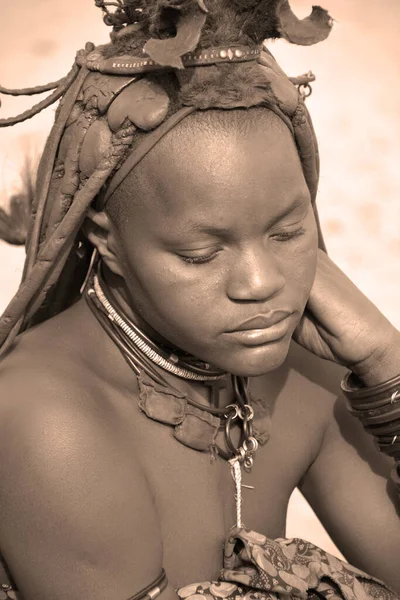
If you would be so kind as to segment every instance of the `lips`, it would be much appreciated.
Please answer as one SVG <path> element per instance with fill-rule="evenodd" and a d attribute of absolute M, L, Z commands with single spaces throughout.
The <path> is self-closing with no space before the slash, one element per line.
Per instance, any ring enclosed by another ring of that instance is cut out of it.
<path fill-rule="evenodd" d="M 286 338 L 291 329 L 290 324 L 290 320 L 291 312 L 281 310 L 277 310 L 264 315 L 259 315 L 239 324 L 234 330 L 228 331 L 224 334 L 231 340 L 243 346 L 250 347 L 254 347 L 263 346 L 276 343 Z"/>
<path fill-rule="evenodd" d="M 265 315 L 259 315 L 250 319 L 227 331 L 227 333 L 231 333 L 239 331 L 260 330 L 269 328 L 273 326 L 287 318 L 291 313 L 287 311 L 281 310 L 277 310 Z"/>

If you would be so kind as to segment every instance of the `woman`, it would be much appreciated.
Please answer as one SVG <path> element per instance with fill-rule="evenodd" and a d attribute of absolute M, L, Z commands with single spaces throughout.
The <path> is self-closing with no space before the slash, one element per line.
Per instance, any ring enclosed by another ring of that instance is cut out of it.
<path fill-rule="evenodd" d="M 326 256 L 315 207 L 318 172 L 317 144 L 301 94 L 260 43 L 264 38 L 282 36 L 295 43 L 314 43 L 328 36 L 332 23 L 324 9 L 315 8 L 310 19 L 299 23 L 286 2 L 121 2 L 113 14 L 108 2 L 97 2 L 114 28 L 111 45 L 78 52 L 76 67 L 59 86 L 63 97 L 40 167 L 23 282 L 0 322 L 5 359 L 1 366 L 1 441 L 2 445 L 0 546 L 8 578 L 4 590 L 11 598 L 16 586 L 22 598 L 111 598 L 196 596 L 235 597 L 260 593 L 264 597 L 396 598 L 400 587 L 397 564 L 399 541 L 395 491 L 398 475 L 392 460 L 377 450 L 362 424 L 378 439 L 381 449 L 397 459 L 399 333 Z M 298 484 L 354 569 L 305 542 L 284 540 L 287 501 Z M 342 386 L 361 424 L 350 414 L 339 391 L 344 372 L 340 364 L 353 372 Z M 294 83 L 308 85 L 307 77 Z"/>

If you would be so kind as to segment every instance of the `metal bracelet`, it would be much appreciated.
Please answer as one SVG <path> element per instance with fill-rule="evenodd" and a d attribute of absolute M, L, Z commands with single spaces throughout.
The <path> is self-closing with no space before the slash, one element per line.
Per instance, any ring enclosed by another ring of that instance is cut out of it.
<path fill-rule="evenodd" d="M 343 379 L 341 383 L 342 394 L 351 402 L 353 408 L 360 408 L 371 403 L 371 406 L 377 404 L 373 407 L 378 407 L 378 402 L 387 402 L 392 396 L 396 392 L 400 393 L 400 374 L 391 379 L 374 386 L 364 386 L 358 377 L 353 372 L 348 372 Z"/>
<path fill-rule="evenodd" d="M 133 596 L 128 599 L 131 600 L 153 600 L 161 594 L 163 590 L 167 587 L 168 581 L 164 568 L 161 573 L 154 582 Z"/>

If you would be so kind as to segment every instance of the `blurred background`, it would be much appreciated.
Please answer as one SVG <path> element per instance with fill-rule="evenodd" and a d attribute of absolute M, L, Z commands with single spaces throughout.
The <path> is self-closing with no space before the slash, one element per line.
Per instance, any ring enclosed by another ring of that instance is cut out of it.
<path fill-rule="evenodd" d="M 334 29 L 328 41 L 309 48 L 300 48 L 281 41 L 272 42 L 269 48 L 289 75 L 298 75 L 311 70 L 318 76 L 308 103 L 319 140 L 322 166 L 319 196 L 319 210 L 329 254 L 338 264 L 395 325 L 400 330 L 400 312 L 398 308 L 400 265 L 400 213 L 398 195 L 400 184 L 400 126 L 399 99 L 400 93 L 399 42 L 400 0 L 322 0 L 336 21 Z M 88 41 L 103 43 L 109 38 L 100 13 L 92 0 L 20 0 L 16 3 L 3 2 L 1 7 L 0 44 L 0 84 L 12 88 L 32 86 L 58 79 L 67 73 L 72 65 L 76 51 Z M 19 193 L 26 156 L 34 158 L 40 153 L 52 122 L 55 108 L 51 107 L 33 119 L 9 129 L 0 129 L 0 206 L 6 209 L 10 195 Z M 334 553 L 339 554 L 306 503 L 296 491 L 289 506 L 287 535 L 303 537 Z M 0 242 L 0 312 L 4 309 L 19 283 L 24 256 L 23 248 Z M 1 117 L 16 115 L 32 106 L 40 97 L 12 98 L 2 96 Z M 299 17 L 305 17 L 311 10 L 311 0 L 291 0 L 291 5 Z"/>

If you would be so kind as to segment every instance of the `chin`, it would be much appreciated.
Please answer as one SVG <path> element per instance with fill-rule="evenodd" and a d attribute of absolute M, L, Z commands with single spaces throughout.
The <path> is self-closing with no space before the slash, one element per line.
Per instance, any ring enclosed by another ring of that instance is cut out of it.
<path fill-rule="evenodd" d="M 245 347 L 241 349 L 222 364 L 219 360 L 218 367 L 232 374 L 248 377 L 258 377 L 263 375 L 280 367 L 286 359 L 289 351 L 291 338 L 287 339 L 285 338 L 276 342 L 262 345 L 255 347 Z"/>

